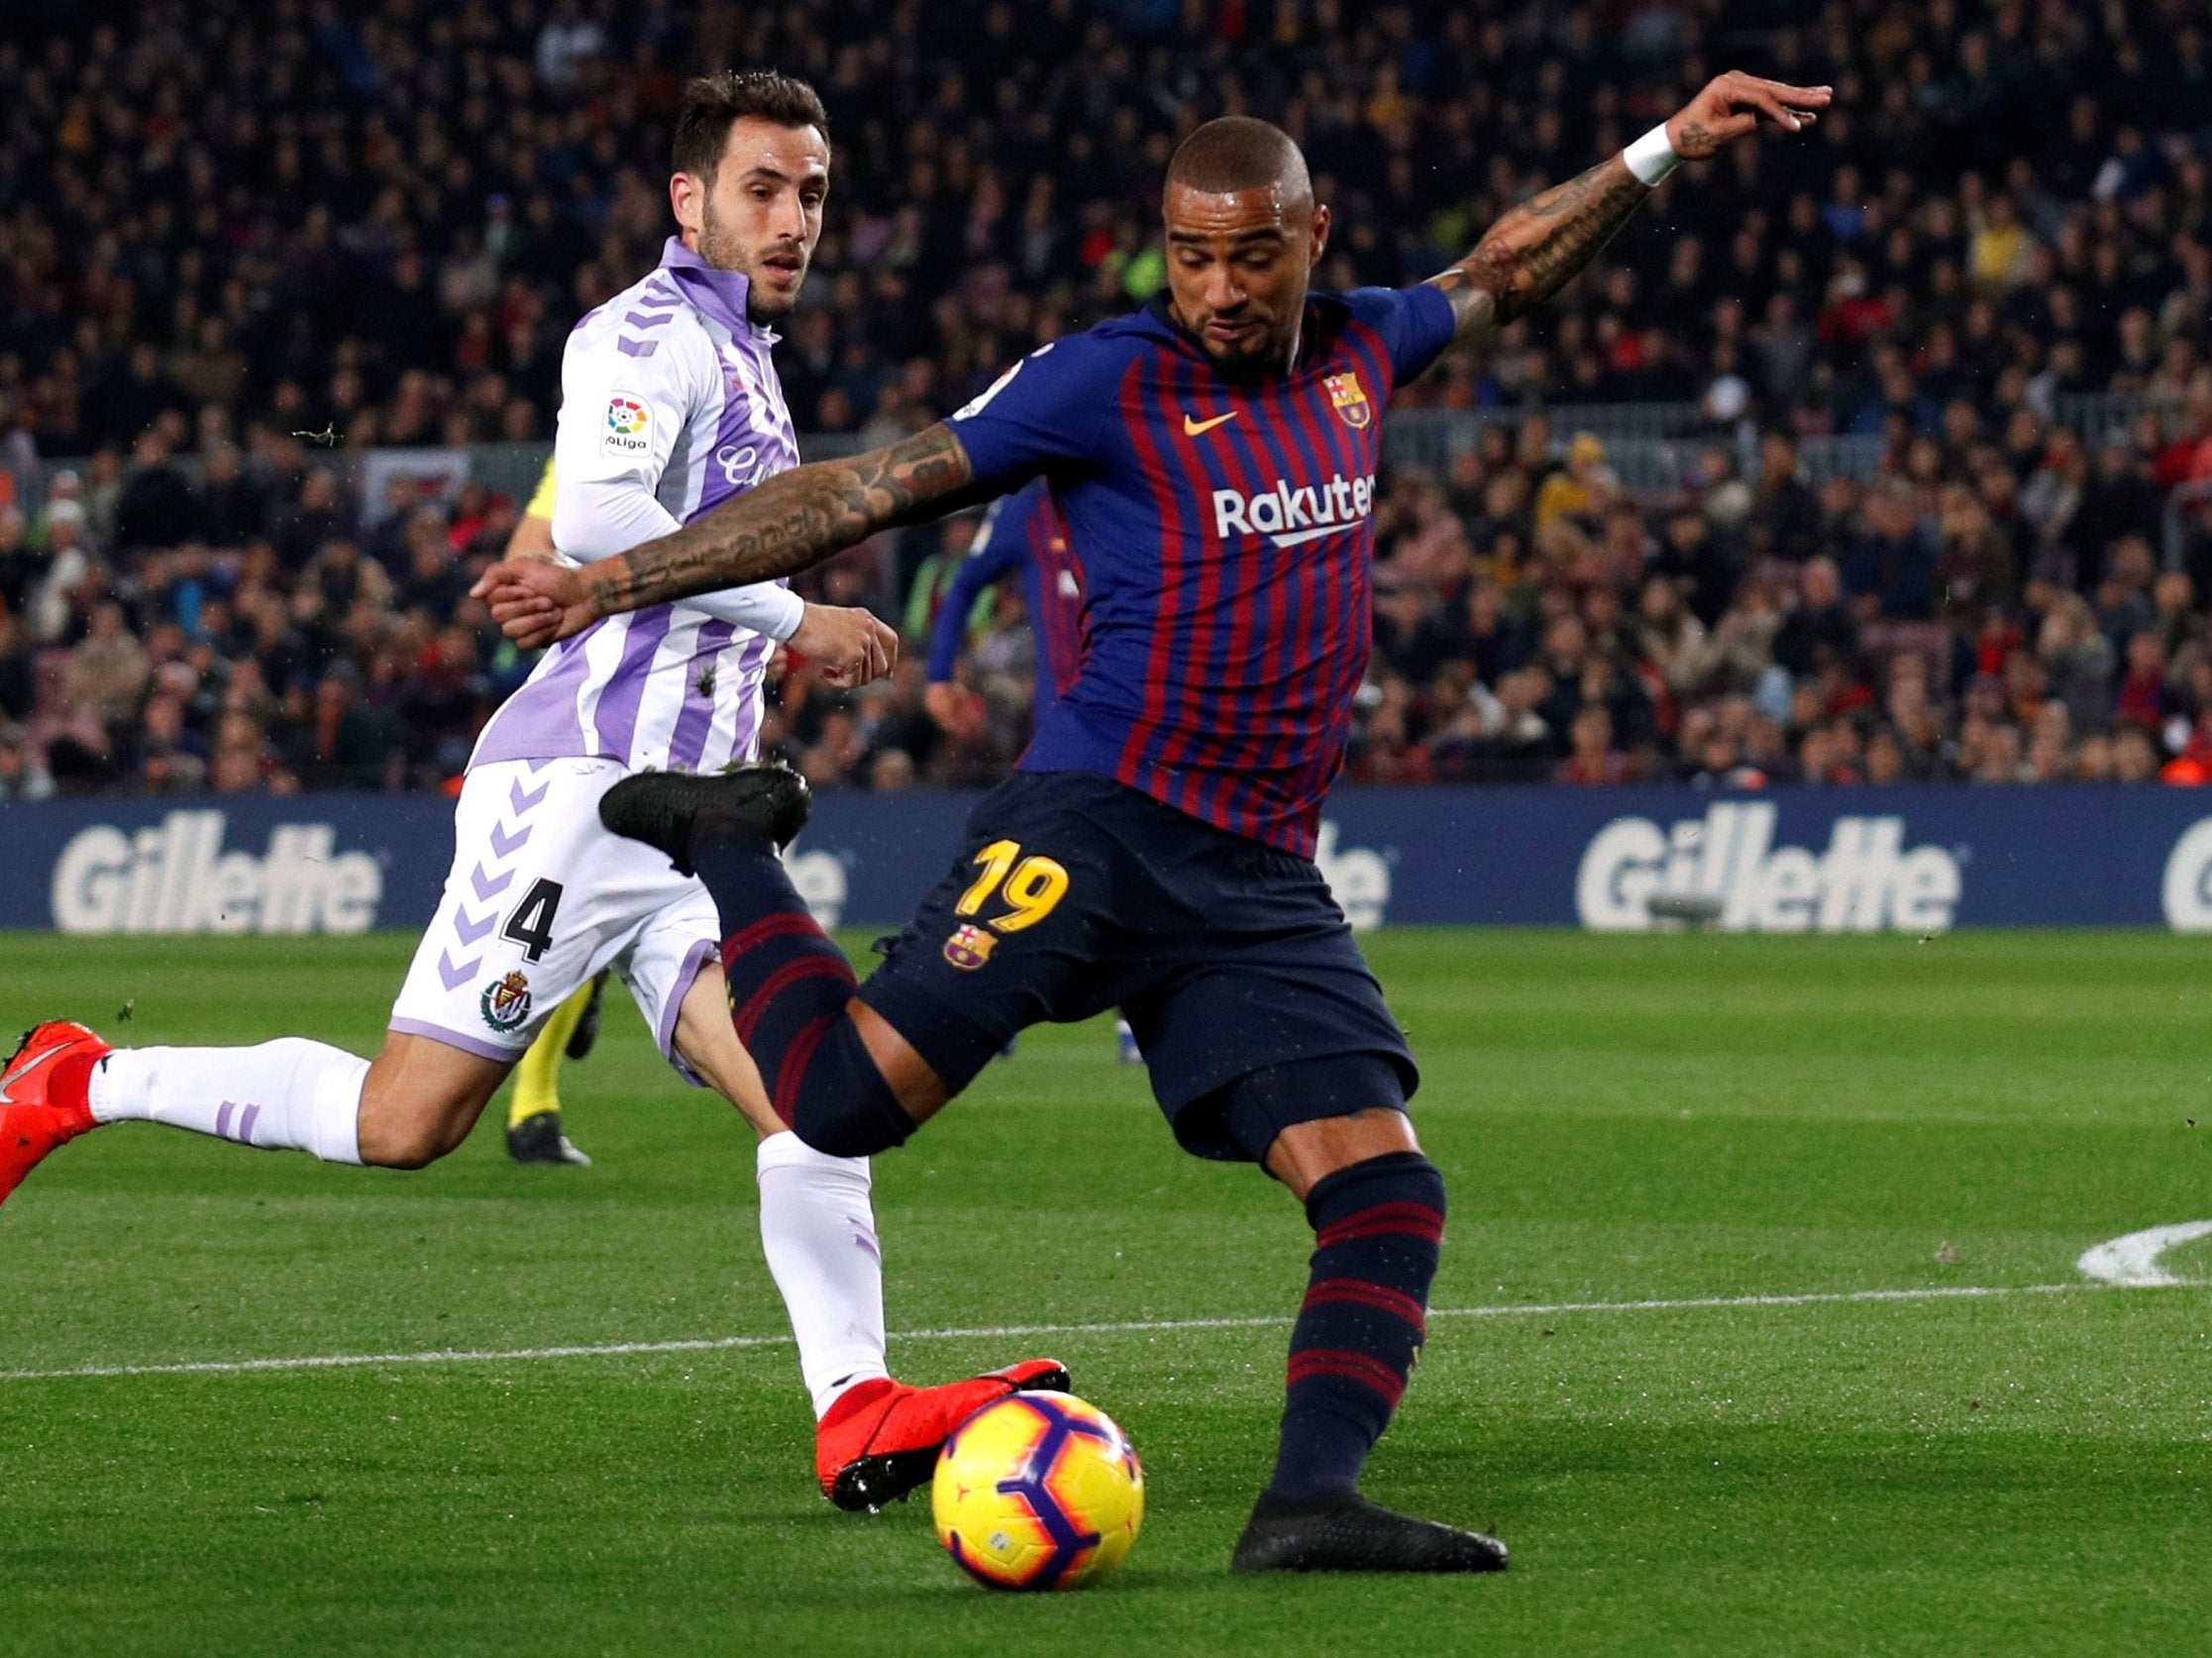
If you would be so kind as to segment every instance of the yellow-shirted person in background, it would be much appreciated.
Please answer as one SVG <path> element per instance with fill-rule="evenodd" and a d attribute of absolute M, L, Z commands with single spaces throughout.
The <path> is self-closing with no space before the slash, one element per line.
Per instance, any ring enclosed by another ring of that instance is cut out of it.
<path fill-rule="evenodd" d="M 596 1041 L 605 972 L 568 998 L 546 1021 L 515 1070 L 506 1130 L 508 1154 L 516 1162 L 588 1165 L 591 1160 L 565 1136 L 556 1080 L 563 1058 L 583 1059 Z M 556 483 L 551 457 L 506 549 L 507 558 L 553 556 L 552 525 Z"/>

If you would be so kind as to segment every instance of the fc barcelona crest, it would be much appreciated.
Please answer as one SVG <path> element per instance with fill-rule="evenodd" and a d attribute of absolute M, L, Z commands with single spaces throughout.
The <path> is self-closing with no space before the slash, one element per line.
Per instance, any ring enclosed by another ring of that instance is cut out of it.
<path fill-rule="evenodd" d="M 1350 428 L 1359 429 L 1367 428 L 1372 418 L 1372 407 L 1355 371 L 1347 371 L 1326 376 L 1324 384 L 1336 413 Z"/>
<path fill-rule="evenodd" d="M 532 1003 L 532 996 L 525 974 L 512 970 L 502 978 L 486 984 L 480 995 L 480 1011 L 486 1023 L 494 1030 L 507 1031 L 516 1028 L 528 1017 Z"/>
<path fill-rule="evenodd" d="M 987 963 L 998 941 L 994 935 L 972 924 L 963 924 L 948 939 L 943 948 L 944 957 L 954 967 L 965 970 L 976 970 Z"/>

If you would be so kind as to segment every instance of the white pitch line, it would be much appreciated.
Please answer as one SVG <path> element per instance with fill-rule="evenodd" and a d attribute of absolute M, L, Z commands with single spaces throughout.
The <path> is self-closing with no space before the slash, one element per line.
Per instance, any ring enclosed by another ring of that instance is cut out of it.
<path fill-rule="evenodd" d="M 2092 1247 L 2077 1260 L 2077 1269 L 2084 1276 L 2118 1287 L 2138 1288 L 2164 1287 L 2184 1282 L 2159 1262 L 2165 1251 L 2212 1234 L 2212 1220 L 2163 1225 L 2129 1234 Z"/>
<path fill-rule="evenodd" d="M 406 1365 L 435 1365 L 717 1352 L 790 1346 L 789 1334 L 771 1334 L 489 1350 L 440 1350 L 371 1354 L 333 1354 L 228 1360 L 107 1365 L 0 1372 L 0 1383 L 159 1375 L 235 1374 Z M 1501 1304 L 1429 1310 L 1429 1318 L 1494 1318 L 1708 1309 L 1772 1308 L 1830 1304 L 1979 1299 L 2110 1290 L 2124 1287 L 2095 1282 L 2013 1286 L 1970 1286 L 1604 1301 Z M 1064 1335 L 1108 1335 L 1197 1332 L 1281 1327 L 1290 1321 L 1281 1315 L 1074 1323 L 1040 1323 L 906 1331 L 893 1335 L 899 1342 L 986 1339 Z"/>

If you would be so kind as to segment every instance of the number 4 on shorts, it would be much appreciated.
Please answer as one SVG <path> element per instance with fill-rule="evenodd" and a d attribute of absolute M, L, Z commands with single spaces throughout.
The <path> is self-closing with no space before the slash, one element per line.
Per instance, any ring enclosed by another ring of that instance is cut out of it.
<path fill-rule="evenodd" d="M 526 961 L 534 964 L 540 960 L 552 943 L 554 922 L 563 893 L 560 882 L 541 879 L 528 889 L 501 929 L 501 937 L 524 946 Z"/>

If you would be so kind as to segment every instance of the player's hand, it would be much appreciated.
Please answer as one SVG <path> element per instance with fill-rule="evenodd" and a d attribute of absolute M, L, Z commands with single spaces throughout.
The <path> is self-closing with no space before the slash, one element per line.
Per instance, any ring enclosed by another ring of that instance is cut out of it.
<path fill-rule="evenodd" d="M 1676 154 L 1689 160 L 1708 159 L 1729 144 L 1751 133 L 1763 119 L 1795 134 L 1811 127 L 1834 98 L 1831 86 L 1803 87 L 1763 79 L 1732 70 L 1714 79 L 1665 124 L 1669 141 Z"/>
<path fill-rule="evenodd" d="M 827 683 L 840 686 L 858 686 L 888 675 L 897 661 L 898 638 L 895 632 L 866 609 L 805 604 L 800 624 L 787 642 L 789 648 L 816 665 Z"/>
<path fill-rule="evenodd" d="M 580 570 L 541 558 L 506 559 L 486 570 L 471 589 L 471 596 L 487 601 L 495 620 L 509 639 L 524 649 L 538 649 L 579 632 L 600 618 Z"/>

